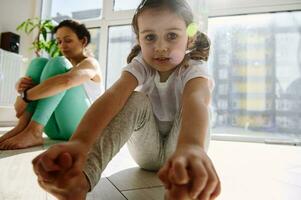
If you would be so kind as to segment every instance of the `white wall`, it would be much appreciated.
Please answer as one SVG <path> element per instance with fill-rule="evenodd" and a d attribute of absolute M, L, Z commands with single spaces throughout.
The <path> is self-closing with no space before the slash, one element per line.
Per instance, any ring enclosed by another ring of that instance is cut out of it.
<path fill-rule="evenodd" d="M 0 32 L 12 32 L 16 33 L 20 35 L 20 49 L 19 54 L 23 56 L 29 60 L 34 56 L 33 51 L 29 49 L 31 45 L 33 38 L 33 34 L 29 36 L 23 33 L 16 31 L 16 27 L 22 22 L 28 18 L 31 18 L 39 15 L 40 0 L 0 0 Z M 8 125 L 17 120 L 14 115 L 15 115 L 14 111 L 12 107 L 0 107 L 0 125 Z M 25 67 L 23 67 L 23 71 L 25 71 Z"/>
<path fill-rule="evenodd" d="M 37 12 L 38 8 L 39 5 L 37 5 L 36 6 L 36 2 L 39 4 L 39 0 L 1 0 L 0 3 L 0 28 L 1 32 L 13 32 L 18 34 L 21 36 L 20 43 L 20 54 L 27 58 L 32 58 L 33 54 L 31 50 L 29 50 L 31 43 L 33 39 L 33 35 L 27 36 L 26 34 L 19 32 L 16 31 L 16 27 L 22 22 L 28 18 L 33 18 L 31 17 L 39 16 L 39 12 Z"/>

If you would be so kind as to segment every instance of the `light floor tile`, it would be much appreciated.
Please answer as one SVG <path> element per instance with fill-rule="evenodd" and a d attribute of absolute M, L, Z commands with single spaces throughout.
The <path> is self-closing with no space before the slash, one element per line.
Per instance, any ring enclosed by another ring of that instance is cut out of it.
<path fill-rule="evenodd" d="M 114 184 L 115 186 L 121 190 L 140 189 L 151 187 L 163 186 L 162 185 L 162 184 L 158 178 L 157 177 L 155 172 L 152 172 L 140 169 L 141 168 L 135 167 L 137 168 L 132 168 L 126 169 L 114 174 L 107 178 Z"/>
<path fill-rule="evenodd" d="M 147 189 L 133 190 L 123 191 L 122 193 L 125 195 L 128 200 L 164 200 L 164 188 L 161 186 L 162 187 L 145 188 Z"/>

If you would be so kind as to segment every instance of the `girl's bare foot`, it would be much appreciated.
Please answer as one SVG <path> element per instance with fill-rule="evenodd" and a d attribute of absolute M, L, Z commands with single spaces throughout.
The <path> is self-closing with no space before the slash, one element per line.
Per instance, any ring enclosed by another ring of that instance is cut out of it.
<path fill-rule="evenodd" d="M 3 150 L 9 150 L 20 149 L 35 146 L 42 145 L 43 143 L 42 132 L 43 134 L 43 126 L 42 126 L 37 123 L 33 121 L 31 121 L 25 129 L 14 136 L 11 137 L 0 143 L 0 149 Z"/>
<path fill-rule="evenodd" d="M 2 136 L 0 138 L 0 144 L 4 141 L 16 135 L 24 130 L 27 126 L 30 121 L 31 115 L 31 114 L 27 112 L 23 112 L 25 113 L 20 117 L 17 125 L 12 129 L 6 133 Z"/>

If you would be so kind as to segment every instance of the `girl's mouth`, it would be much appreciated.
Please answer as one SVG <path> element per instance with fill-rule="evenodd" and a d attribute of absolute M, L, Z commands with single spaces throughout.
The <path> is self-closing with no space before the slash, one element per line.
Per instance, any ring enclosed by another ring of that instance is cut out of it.
<path fill-rule="evenodd" d="M 163 57 L 157 57 L 159 58 L 154 58 L 155 61 L 161 63 L 165 63 L 169 61 L 170 59 L 171 58 Z"/>

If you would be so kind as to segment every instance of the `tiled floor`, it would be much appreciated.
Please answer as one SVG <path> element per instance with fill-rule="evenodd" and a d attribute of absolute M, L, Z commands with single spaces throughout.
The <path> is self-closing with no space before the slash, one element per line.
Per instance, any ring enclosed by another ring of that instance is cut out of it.
<path fill-rule="evenodd" d="M 301 147 L 235 142 L 212 141 L 209 151 L 210 156 L 214 162 L 222 182 L 222 193 L 217 200 L 301 200 Z M 163 200 L 164 189 L 154 173 L 140 170 L 130 156 L 125 146 L 111 162 L 104 172 L 101 180 L 93 192 L 89 194 L 87 200 Z M 46 140 L 44 147 L 36 147 L 25 150 L 7 151 L 0 152 L 0 200 L 54 200 L 54 198 L 39 188 L 32 170 L 31 161 L 33 158 L 55 141 Z"/>

